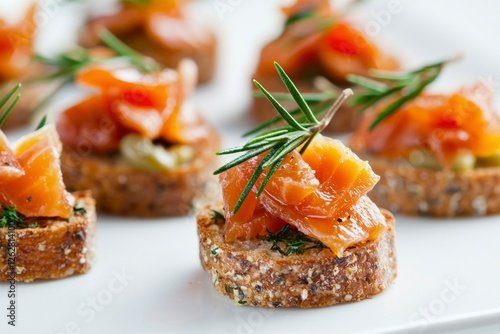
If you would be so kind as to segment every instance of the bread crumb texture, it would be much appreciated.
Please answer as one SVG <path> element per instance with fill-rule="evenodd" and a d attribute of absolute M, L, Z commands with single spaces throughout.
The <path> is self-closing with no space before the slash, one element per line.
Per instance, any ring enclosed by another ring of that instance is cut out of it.
<path fill-rule="evenodd" d="M 218 202 L 204 208 L 197 216 L 201 263 L 204 269 L 210 273 L 215 288 L 221 293 L 234 300 L 235 304 L 265 307 L 297 307 L 306 308 L 327 306 L 335 304 L 362 300 L 378 294 L 392 284 L 397 274 L 394 234 L 394 219 L 389 212 L 382 210 L 389 227 L 377 240 L 369 241 L 346 250 L 343 257 L 336 257 L 330 249 L 311 249 L 300 255 L 283 256 L 279 252 L 271 250 L 272 243 L 255 238 L 248 241 L 236 241 L 230 244 L 225 244 L 223 235 L 224 221 L 214 219 L 212 210 L 222 211 L 222 203 Z"/>
<path fill-rule="evenodd" d="M 95 202 L 89 191 L 75 192 L 76 206 L 85 208 L 85 214 L 72 213 L 69 220 L 54 218 L 42 218 L 38 221 L 39 227 L 19 229 L 15 229 L 15 241 L 17 245 L 15 252 L 16 268 L 16 281 L 30 282 L 39 279 L 56 279 L 87 272 L 90 268 L 94 258 L 95 245 L 94 241 L 96 221 Z M 7 258 L 9 237 L 7 228 L 0 228 L 0 281 L 7 281 L 10 277 L 10 269 Z"/>
<path fill-rule="evenodd" d="M 381 180 L 369 194 L 370 198 L 379 206 L 388 208 L 392 213 L 402 213 L 412 215 L 443 217 L 468 216 L 479 216 L 500 214 L 500 167 L 478 168 L 471 171 L 457 172 L 436 171 L 414 167 L 404 160 L 393 162 L 383 159 L 356 152 L 361 158 L 369 160 L 374 172 L 381 176 Z"/>
<path fill-rule="evenodd" d="M 203 205 L 220 196 L 216 181 L 211 171 L 215 169 L 218 162 L 214 152 L 218 150 L 220 145 L 219 137 L 214 128 L 206 124 L 207 136 L 192 146 L 195 152 L 195 158 L 190 164 L 168 172 L 153 172 L 145 171 L 129 166 L 118 156 L 99 155 L 85 152 L 79 153 L 64 146 L 61 158 L 64 182 L 71 191 L 86 189 L 90 189 L 97 203 L 98 211 L 121 215 L 143 217 L 179 216 L 191 213 L 194 207 Z"/>

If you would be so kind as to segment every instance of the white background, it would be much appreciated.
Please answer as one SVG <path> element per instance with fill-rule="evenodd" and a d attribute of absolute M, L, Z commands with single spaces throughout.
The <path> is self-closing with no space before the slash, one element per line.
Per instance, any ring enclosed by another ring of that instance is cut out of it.
<path fill-rule="evenodd" d="M 319 309 L 261 309 L 234 306 L 230 300 L 220 295 L 212 288 L 210 276 L 202 271 L 198 258 L 198 247 L 194 217 L 151 220 L 140 220 L 98 215 L 97 258 L 94 267 L 88 274 L 61 280 L 18 285 L 18 326 L 14 329 L 6 325 L 7 285 L 0 286 L 0 333 L 290 333 L 500 333 L 500 217 L 442 220 L 397 217 L 397 238 L 399 275 L 394 286 L 375 298 L 361 302 Z M 438 90 L 448 90 L 479 80 L 500 81 L 500 2 L 491 0 L 435 0 L 401 1 L 398 13 L 384 16 L 376 15 L 387 9 L 389 1 L 369 0 L 352 15 L 362 29 L 378 27 L 386 45 L 404 58 L 409 67 L 461 53 L 465 56 L 464 60 L 448 68 L 434 87 Z M 196 99 L 204 115 L 220 129 L 227 146 L 237 144 L 241 133 L 252 126 L 251 118 L 245 114 L 250 98 L 250 79 L 261 45 L 279 32 L 282 22 L 277 10 L 279 1 L 261 0 L 221 0 L 233 8 L 221 17 L 212 6 L 218 1 L 204 0 L 198 6 L 212 18 L 220 33 L 222 46 L 219 75 L 214 83 L 201 89 Z M 43 28 L 39 50 L 49 52 L 60 50 L 70 41 L 77 26 L 82 7 L 77 6 L 48 12 L 49 18 Z M 0 0 L 0 15 L 12 17 L 14 12 L 6 6 L 19 0 Z M 105 303 L 91 317 L 87 303 L 94 298 Z M 124 284 L 116 284 L 115 275 L 121 271 L 134 278 Z M 75 95 L 67 90 L 60 98 L 59 105 L 73 102 Z M 109 284 L 121 292 L 109 294 Z M 461 286 L 454 292 L 449 289 L 450 283 Z"/>

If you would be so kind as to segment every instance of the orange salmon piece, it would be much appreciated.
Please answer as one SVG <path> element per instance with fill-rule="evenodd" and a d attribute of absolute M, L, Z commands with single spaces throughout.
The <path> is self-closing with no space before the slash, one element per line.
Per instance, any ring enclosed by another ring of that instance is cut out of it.
<path fill-rule="evenodd" d="M 13 151 L 25 173 L 22 177 L 4 181 L 0 186 L 1 201 L 10 206 L 15 206 L 18 212 L 28 217 L 55 217 L 68 218 L 72 211 L 74 203 L 74 197 L 65 190 L 60 165 L 60 155 L 62 146 L 54 126 L 50 125 L 23 137 L 16 144 Z"/>

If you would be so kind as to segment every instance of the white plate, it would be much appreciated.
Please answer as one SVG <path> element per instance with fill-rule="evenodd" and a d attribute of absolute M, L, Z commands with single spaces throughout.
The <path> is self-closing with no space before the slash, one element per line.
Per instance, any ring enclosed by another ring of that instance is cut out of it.
<path fill-rule="evenodd" d="M 0 333 L 316 333 L 500 333 L 500 241 L 500 217 L 443 220 L 397 217 L 397 238 L 399 275 L 394 286 L 371 300 L 319 309 L 262 309 L 236 306 L 213 289 L 209 275 L 202 271 L 198 258 L 198 245 L 194 217 L 152 220 L 129 219 L 99 215 L 98 226 L 97 262 L 88 274 L 61 280 L 18 285 L 18 326 L 14 329 L 6 325 L 6 316 L 0 316 Z M 495 1 L 451 0 L 405 1 L 398 14 L 384 15 L 390 1 L 368 1 L 363 7 L 366 11 L 356 17 L 379 26 L 385 39 L 411 56 L 410 62 L 421 63 L 464 52 L 467 57 L 460 63 L 449 67 L 437 84 L 437 88 L 454 89 L 465 83 L 480 80 L 500 80 L 499 3 Z M 248 117 L 242 117 L 249 100 L 249 79 L 261 44 L 272 35 L 277 33 L 281 23 L 277 18 L 275 2 L 261 0 L 219 1 L 209 0 L 201 4 L 205 11 L 212 14 L 223 36 L 220 77 L 212 86 L 204 87 L 197 97 L 206 116 L 221 130 L 228 145 L 234 145 L 242 132 L 250 126 Z M 1 284 L 0 291 L 0 313 L 5 315 L 7 304 L 7 285 Z M 218 2 L 232 7 L 221 19 L 213 7 Z M 115 279 L 122 272 L 127 273 L 121 284 Z M 67 19 L 55 16 L 54 20 Z"/>

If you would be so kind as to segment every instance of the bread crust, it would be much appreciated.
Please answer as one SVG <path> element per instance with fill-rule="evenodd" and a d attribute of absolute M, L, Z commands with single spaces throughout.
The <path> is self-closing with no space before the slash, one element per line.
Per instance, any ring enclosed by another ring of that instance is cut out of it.
<path fill-rule="evenodd" d="M 336 114 L 334 120 L 327 126 L 327 131 L 333 133 L 344 133 L 353 131 L 359 123 L 360 117 L 356 115 L 354 109 L 346 104 L 344 104 Z M 258 122 L 264 122 L 278 115 L 278 113 L 269 101 L 265 98 L 253 97 L 253 102 L 251 108 L 251 112 Z M 256 77 L 256 80 L 260 82 L 269 92 L 286 92 L 286 89 L 279 77 L 275 76 L 267 76 L 263 77 Z M 322 92 L 314 86 L 312 77 L 299 77 L 295 78 L 291 78 L 301 93 L 317 93 Z M 288 110 L 295 110 L 297 105 L 289 101 L 280 101 L 281 105 Z"/>
<path fill-rule="evenodd" d="M 95 202 L 89 191 L 74 193 L 77 205 L 84 208 L 86 212 L 81 215 L 73 212 L 68 220 L 57 218 L 42 218 L 37 221 L 40 227 L 34 228 L 16 229 L 14 233 L 17 246 L 15 258 L 16 262 L 16 281 L 29 282 L 40 279 L 56 279 L 78 274 L 83 274 L 89 270 L 94 259 L 95 249 L 95 231 L 96 223 Z M 8 240 L 8 228 L 0 228 L 0 281 L 10 280 L 10 270 L 7 260 Z"/>
<path fill-rule="evenodd" d="M 389 228 L 378 239 L 347 249 L 343 257 L 339 258 L 329 249 L 311 249 L 300 255 L 283 256 L 279 252 L 270 250 L 271 243 L 257 239 L 244 242 L 238 241 L 231 244 L 224 243 L 223 230 L 223 221 L 214 219 L 213 210 L 221 212 L 223 204 L 218 202 L 205 207 L 197 216 L 201 265 L 210 273 L 215 288 L 238 304 L 263 307 L 296 307 L 307 308 L 329 306 L 335 304 L 362 300 L 378 294 L 392 284 L 397 274 L 394 234 L 394 218 L 390 213 L 382 209 L 383 214 L 387 221 Z"/>
<path fill-rule="evenodd" d="M 219 137 L 214 128 L 207 126 L 208 135 L 194 145 L 195 157 L 192 163 L 176 170 L 162 173 L 145 171 L 129 166 L 118 156 L 79 153 L 68 147 L 63 147 L 61 158 L 61 166 L 65 183 L 68 189 L 73 190 L 90 189 L 96 199 L 98 211 L 121 215 L 141 217 L 153 217 L 185 215 L 191 211 L 196 202 L 204 203 L 220 195 L 215 186 L 216 182 L 211 171 L 215 169 L 217 162 L 215 153 L 220 147 Z"/>
<path fill-rule="evenodd" d="M 387 207 L 391 212 L 397 212 L 406 214 L 439 217 L 478 216 L 500 214 L 500 167 L 480 168 L 465 172 L 439 171 L 413 167 L 406 160 L 392 161 L 354 150 L 361 158 L 369 161 L 374 172 L 382 178 L 368 196 L 379 206 Z"/>

